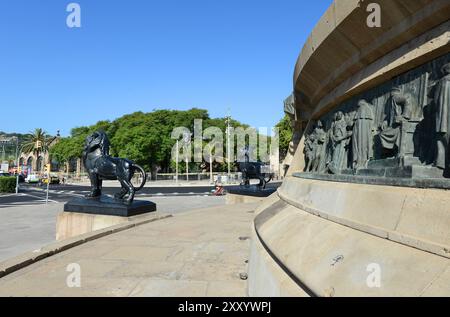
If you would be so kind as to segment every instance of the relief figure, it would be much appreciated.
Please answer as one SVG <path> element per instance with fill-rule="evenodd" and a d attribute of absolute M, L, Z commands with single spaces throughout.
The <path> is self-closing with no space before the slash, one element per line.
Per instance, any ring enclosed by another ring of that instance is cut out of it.
<path fill-rule="evenodd" d="M 347 130 L 347 122 L 343 112 L 339 111 L 335 115 L 334 121 L 332 125 L 330 136 L 331 146 L 331 162 L 328 163 L 328 169 L 330 173 L 337 174 L 343 169 L 347 168 L 348 159 L 347 152 L 348 146 L 352 132 Z"/>
<path fill-rule="evenodd" d="M 372 109 L 374 107 L 365 100 L 363 99 L 358 102 L 358 108 L 356 114 L 352 137 L 352 167 L 355 169 L 363 168 L 366 167 L 367 163 L 373 156 L 373 133 L 372 135 L 374 117 Z"/>
<path fill-rule="evenodd" d="M 380 127 L 381 131 L 379 136 L 380 138 L 382 148 L 385 152 L 385 156 L 389 157 L 393 157 L 397 155 L 400 144 L 400 135 L 402 122 L 411 118 L 412 107 L 413 103 L 411 94 L 407 93 L 402 93 L 401 87 L 393 87 L 390 94 L 390 97 L 387 102 L 385 112 L 385 119 Z"/>
<path fill-rule="evenodd" d="M 312 143 L 312 153 L 310 153 L 312 160 L 308 164 L 309 169 L 306 171 L 320 172 L 320 168 L 322 160 L 324 159 L 325 153 L 326 133 L 323 128 L 322 122 L 318 121 L 314 130 L 309 137 Z"/>
<path fill-rule="evenodd" d="M 450 136 L 450 69 L 450 63 L 446 63 L 441 69 L 443 76 L 437 83 L 434 98 L 436 121 L 436 153 L 435 166 L 441 169 L 447 169 L 449 166 L 449 150 L 448 148 Z"/>

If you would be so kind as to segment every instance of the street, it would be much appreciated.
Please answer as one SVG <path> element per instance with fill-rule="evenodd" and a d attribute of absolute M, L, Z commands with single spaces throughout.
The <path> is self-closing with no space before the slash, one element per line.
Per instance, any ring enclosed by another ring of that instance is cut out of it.
<path fill-rule="evenodd" d="M 146 186 L 140 191 L 136 193 L 136 199 L 152 199 L 158 197 L 200 196 L 210 196 L 215 187 L 211 185 L 202 185 L 192 186 L 188 185 L 180 186 L 155 186 Z M 46 197 L 46 186 L 41 186 L 24 183 L 20 185 L 20 190 L 19 194 L 11 194 L 0 196 L 0 208 L 15 206 L 28 205 L 33 205 L 45 203 Z M 91 186 L 85 185 L 70 185 L 50 185 L 48 198 L 50 203 L 61 202 L 66 202 L 72 198 L 86 196 L 89 192 Z M 112 195 L 119 190 L 117 186 L 104 186 L 103 193 L 107 195 Z M 267 188 L 277 188 L 281 183 L 268 183 Z M 235 187 L 237 186 L 225 186 L 225 188 Z"/>
<path fill-rule="evenodd" d="M 46 197 L 46 185 L 42 186 L 26 184 L 20 184 L 20 191 L 18 195 L 14 194 L 0 196 L 0 208 L 3 208 L 13 206 L 19 206 L 25 204 L 40 204 L 45 203 Z M 189 186 L 183 187 L 146 187 L 136 194 L 136 199 L 159 197 L 166 196 L 166 197 L 175 196 L 187 196 L 210 195 L 214 187 L 212 186 Z M 76 197 L 82 197 L 89 193 L 90 187 L 82 185 L 49 185 L 49 202 L 65 202 Z M 112 195 L 119 190 L 117 187 L 103 187 L 103 193 L 107 195 Z"/>

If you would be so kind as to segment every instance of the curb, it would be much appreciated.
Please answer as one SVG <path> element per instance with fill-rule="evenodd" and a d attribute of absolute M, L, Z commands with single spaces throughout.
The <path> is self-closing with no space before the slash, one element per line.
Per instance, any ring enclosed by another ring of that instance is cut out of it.
<path fill-rule="evenodd" d="M 11 259 L 0 262 L 0 279 L 7 275 L 47 258 L 72 248 L 100 238 L 139 226 L 159 220 L 174 217 L 170 214 L 160 214 L 156 215 L 152 215 L 143 219 L 134 220 L 130 222 L 120 224 L 103 229 L 84 234 L 45 246 L 39 250 L 27 252 Z"/>

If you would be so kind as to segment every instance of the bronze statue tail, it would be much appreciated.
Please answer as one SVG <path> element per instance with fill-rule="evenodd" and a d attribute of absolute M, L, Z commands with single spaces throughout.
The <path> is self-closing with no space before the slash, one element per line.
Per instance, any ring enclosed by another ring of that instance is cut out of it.
<path fill-rule="evenodd" d="M 134 187 L 135 191 L 139 191 L 140 190 L 144 187 L 146 183 L 147 177 L 145 170 L 140 166 L 136 164 L 133 163 L 132 167 L 136 172 L 136 170 L 140 172 L 143 178 L 143 180 L 141 184 L 138 188 Z"/>

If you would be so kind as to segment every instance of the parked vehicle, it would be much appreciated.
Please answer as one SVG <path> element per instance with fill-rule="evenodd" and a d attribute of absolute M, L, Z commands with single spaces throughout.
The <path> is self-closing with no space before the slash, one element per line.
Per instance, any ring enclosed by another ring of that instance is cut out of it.
<path fill-rule="evenodd" d="M 40 179 L 38 175 L 36 174 L 30 174 L 25 178 L 25 182 L 30 184 L 33 183 L 39 183 L 40 181 Z"/>
<path fill-rule="evenodd" d="M 48 182 L 49 181 L 50 181 L 50 184 L 60 184 L 60 180 L 58 176 L 56 175 L 50 175 L 50 178 L 48 179 L 49 178 L 44 178 L 42 181 L 43 184 L 47 184 Z"/>

